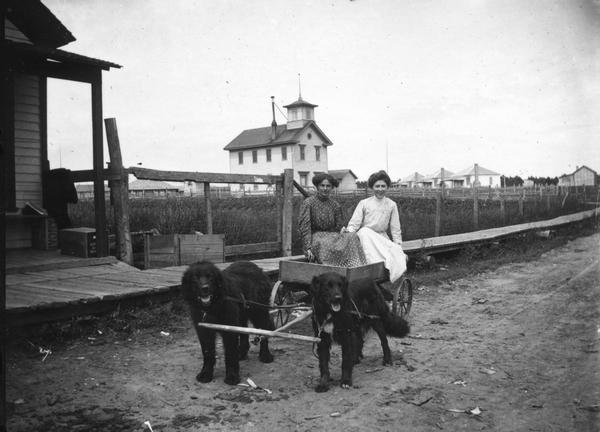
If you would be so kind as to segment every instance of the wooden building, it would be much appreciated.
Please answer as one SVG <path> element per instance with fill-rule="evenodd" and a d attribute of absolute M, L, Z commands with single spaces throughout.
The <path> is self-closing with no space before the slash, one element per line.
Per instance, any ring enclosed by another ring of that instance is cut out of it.
<path fill-rule="evenodd" d="M 129 184 L 129 197 L 134 198 L 161 198 L 177 196 L 183 196 L 183 189 L 177 186 L 175 186 L 163 181 L 151 180 L 135 180 Z"/>
<path fill-rule="evenodd" d="M 597 172 L 588 167 L 584 165 L 585 166 L 577 167 L 573 173 L 569 174 L 562 175 L 559 179 L 558 186 L 596 186 L 599 184 L 599 180 Z"/>
<path fill-rule="evenodd" d="M 453 186 L 453 182 L 449 181 L 449 178 L 455 174 L 447 169 L 442 168 L 433 174 L 423 177 L 419 180 L 414 183 L 416 185 L 421 187 L 432 188 L 437 188 L 442 186 L 443 183 L 444 187 L 449 187 Z"/>
<path fill-rule="evenodd" d="M 501 174 L 478 165 L 479 164 L 475 164 L 453 175 L 449 176 L 449 180 L 451 181 L 452 187 L 470 187 L 474 186 L 491 187 L 501 187 Z"/>
<path fill-rule="evenodd" d="M 92 140 L 89 144 L 93 150 L 93 165 L 90 170 L 73 172 L 73 180 L 78 181 L 94 181 L 95 203 L 95 227 L 98 232 L 106 232 L 104 180 L 107 175 L 103 150 L 102 77 L 102 72 L 121 66 L 110 62 L 72 53 L 59 48 L 76 39 L 51 11 L 38 0 L 8 0 L 0 2 L 1 17 L 0 30 L 3 35 L 0 67 L 1 81 L 0 90 L 1 116 L 0 153 L 2 197 L 2 207 L 6 214 L 5 248 L 26 248 L 34 246 L 35 229 L 44 218 L 43 214 L 26 214 L 26 203 L 41 209 L 44 204 L 46 180 L 50 168 L 47 155 L 47 79 L 54 78 L 90 84 L 91 98 Z M 98 256 L 108 255 L 108 246 L 104 236 L 98 236 Z"/>
<path fill-rule="evenodd" d="M 274 102 L 272 102 L 272 111 L 273 117 L 271 126 L 244 130 L 228 144 L 224 148 L 229 154 L 230 174 L 260 174 L 277 175 L 289 168 L 293 169 L 294 180 L 303 186 L 312 186 L 312 176 L 319 172 L 326 172 L 328 168 L 328 147 L 333 144 L 317 125 L 314 119 L 314 109 L 317 105 L 312 104 L 302 99 L 301 94 L 298 100 L 283 107 L 287 109 L 287 123 L 283 125 L 277 125 L 274 112 Z"/>
<path fill-rule="evenodd" d="M 398 186 L 401 188 L 413 188 L 419 186 L 419 182 L 420 182 L 426 177 L 418 172 L 414 172 L 414 173 L 408 176 L 401 178 L 398 182 Z"/>
<path fill-rule="evenodd" d="M 339 182 L 337 190 L 340 192 L 353 192 L 357 190 L 357 186 L 356 182 L 358 177 L 349 169 L 343 169 L 339 170 L 330 170 L 327 172 Z"/>

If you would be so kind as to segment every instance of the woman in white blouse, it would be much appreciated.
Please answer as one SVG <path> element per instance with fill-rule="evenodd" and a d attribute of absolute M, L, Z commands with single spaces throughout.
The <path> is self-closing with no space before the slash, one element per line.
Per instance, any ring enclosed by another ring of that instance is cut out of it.
<path fill-rule="evenodd" d="M 390 279 L 392 283 L 399 279 L 406 270 L 407 258 L 402 249 L 402 236 L 398 208 L 395 202 L 384 196 L 391 184 L 390 178 L 384 170 L 371 174 L 368 180 L 368 186 L 375 192 L 372 197 L 362 200 L 358 204 L 347 226 L 341 232 L 356 232 L 360 240 L 367 262 L 371 263 L 383 261 L 390 274 Z M 388 235 L 388 229 L 391 235 L 391 241 Z"/>

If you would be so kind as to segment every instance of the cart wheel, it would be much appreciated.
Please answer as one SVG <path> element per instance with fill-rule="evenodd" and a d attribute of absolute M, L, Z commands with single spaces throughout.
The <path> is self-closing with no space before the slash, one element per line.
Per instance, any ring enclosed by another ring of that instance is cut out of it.
<path fill-rule="evenodd" d="M 412 306 L 413 288 L 412 281 L 408 278 L 402 277 L 392 285 L 393 294 L 392 313 L 401 317 L 406 318 L 409 314 Z"/>
<path fill-rule="evenodd" d="M 288 308 L 282 309 L 277 309 L 278 306 L 294 304 L 294 298 L 292 290 L 288 289 L 283 282 L 278 280 L 273 286 L 270 298 L 270 306 L 275 308 L 270 311 L 275 328 L 276 329 L 287 323 L 292 317 L 293 309 Z"/>

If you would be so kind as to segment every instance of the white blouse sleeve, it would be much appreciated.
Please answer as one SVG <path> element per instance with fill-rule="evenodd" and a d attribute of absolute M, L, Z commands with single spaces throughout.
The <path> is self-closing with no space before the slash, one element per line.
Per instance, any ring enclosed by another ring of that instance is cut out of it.
<path fill-rule="evenodd" d="M 398 244 L 402 244 L 402 238 L 401 227 L 399 217 L 399 212 L 396 203 L 392 201 L 392 210 L 390 218 L 390 229 L 392 237 L 393 242 Z"/>
<path fill-rule="evenodd" d="M 349 222 L 348 223 L 347 228 L 348 232 L 355 232 L 360 229 L 363 222 L 364 208 L 364 200 L 361 200 L 357 205 Z"/>

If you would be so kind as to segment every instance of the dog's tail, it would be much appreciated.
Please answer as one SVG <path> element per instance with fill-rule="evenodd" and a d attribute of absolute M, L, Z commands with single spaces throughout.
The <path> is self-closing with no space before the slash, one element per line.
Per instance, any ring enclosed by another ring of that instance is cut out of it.
<path fill-rule="evenodd" d="M 404 337 L 409 334 L 410 330 L 410 326 L 408 322 L 400 316 L 394 315 L 390 312 L 385 316 L 383 321 L 385 329 L 387 334 L 392 337 L 399 338 Z"/>

